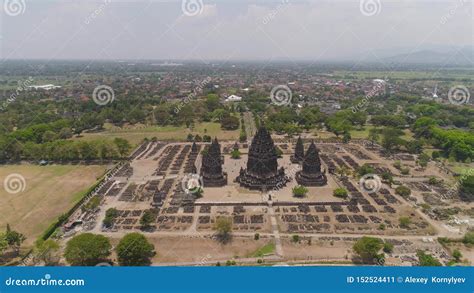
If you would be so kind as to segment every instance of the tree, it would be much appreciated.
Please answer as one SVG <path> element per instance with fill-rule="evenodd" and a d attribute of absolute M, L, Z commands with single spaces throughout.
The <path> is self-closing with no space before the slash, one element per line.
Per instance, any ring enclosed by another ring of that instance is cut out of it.
<path fill-rule="evenodd" d="M 230 239 L 232 228 L 232 219 L 228 217 L 218 217 L 216 220 L 215 227 L 216 232 L 217 230 L 217 235 L 216 235 L 218 240 L 224 243 L 228 242 Z"/>
<path fill-rule="evenodd" d="M 403 140 L 399 137 L 404 134 L 402 133 L 404 132 L 399 129 L 393 128 L 384 128 L 382 131 L 382 146 L 385 150 L 387 153 L 391 153 L 398 149 L 401 144 L 402 146 Z"/>
<path fill-rule="evenodd" d="M 98 235 L 90 233 L 85 233 L 76 236 L 69 240 L 67 244 L 65 249 L 64 256 L 68 263 L 74 266 L 93 266 L 99 263 L 107 260 L 110 255 L 111 245 L 108 238 L 102 235 Z"/>
<path fill-rule="evenodd" d="M 411 194 L 411 189 L 405 186 L 401 185 L 402 186 L 398 186 L 395 190 L 396 194 L 397 194 L 403 197 L 404 198 L 408 198 Z"/>
<path fill-rule="evenodd" d="M 379 254 L 379 252 L 383 246 L 383 242 L 381 239 L 372 237 L 364 236 L 357 241 L 353 246 L 354 252 L 361 258 L 364 263 L 372 263 L 381 259 L 383 259 L 383 254 Z"/>
<path fill-rule="evenodd" d="M 130 142 L 129 144 L 128 140 L 121 138 L 115 138 L 114 141 L 114 143 L 117 147 L 119 154 L 123 157 L 127 156 L 130 151 L 131 147 Z"/>
<path fill-rule="evenodd" d="M 46 266 L 53 266 L 58 264 L 60 257 L 58 252 L 60 247 L 58 243 L 55 241 L 51 239 L 45 240 L 40 239 L 36 244 L 35 249 L 35 261 L 39 261 L 43 262 Z"/>
<path fill-rule="evenodd" d="M 146 210 L 143 214 L 140 220 L 140 224 L 142 227 L 142 229 L 148 229 L 152 226 L 151 225 L 155 220 L 156 216 L 154 212 L 150 210 Z"/>
<path fill-rule="evenodd" d="M 378 141 L 380 137 L 379 132 L 380 131 L 376 128 L 371 128 L 369 131 L 368 135 L 368 139 L 374 146 Z"/>
<path fill-rule="evenodd" d="M 336 188 L 333 192 L 333 196 L 340 198 L 343 198 L 344 199 L 348 197 L 348 191 L 344 188 Z"/>
<path fill-rule="evenodd" d="M 369 164 L 365 164 L 361 166 L 357 169 L 357 170 L 358 175 L 361 177 L 367 174 L 373 174 L 375 173 L 375 169 L 370 165 Z"/>
<path fill-rule="evenodd" d="M 381 175 L 383 182 L 387 183 L 390 187 L 391 187 L 394 181 L 393 180 L 393 175 L 389 172 L 391 171 L 386 171 L 385 173 L 384 171 Z"/>
<path fill-rule="evenodd" d="M 305 186 L 297 185 L 299 186 L 295 186 L 292 190 L 294 196 L 297 197 L 305 197 L 308 192 L 308 190 Z"/>
<path fill-rule="evenodd" d="M 6 240 L 9 247 L 13 249 L 16 253 L 18 253 L 21 245 L 26 239 L 26 237 L 22 234 L 18 232 L 11 229 L 9 224 L 7 224 L 7 226 L 5 236 L 5 240 Z"/>
<path fill-rule="evenodd" d="M 118 210 L 114 208 L 109 208 L 106 212 L 105 217 L 103 221 L 103 225 L 107 228 L 111 228 L 113 226 L 114 222 L 114 221 L 118 215 Z"/>
<path fill-rule="evenodd" d="M 215 94 L 210 94 L 206 97 L 206 101 L 205 103 L 207 108 L 209 112 L 213 112 L 215 110 L 220 107 L 219 97 Z"/>
<path fill-rule="evenodd" d="M 468 176 L 464 175 L 460 181 L 460 191 L 463 196 L 467 199 L 470 200 L 474 200 L 474 175 L 470 175 Z"/>
<path fill-rule="evenodd" d="M 457 249 L 455 249 L 452 254 L 452 256 L 455 262 L 460 262 L 462 257 L 462 253 Z"/>
<path fill-rule="evenodd" d="M 430 159 L 430 158 L 427 154 L 423 153 L 421 153 L 418 157 L 417 164 L 418 162 L 418 166 L 419 164 L 423 169 L 426 168 Z"/>
<path fill-rule="evenodd" d="M 240 124 L 238 117 L 227 115 L 228 116 L 224 116 L 221 120 L 221 125 L 222 129 L 227 130 L 235 130 L 239 128 L 239 122 Z"/>
<path fill-rule="evenodd" d="M 463 240 L 462 240 L 464 244 L 469 245 L 474 245 L 474 232 L 467 232 L 463 238 Z"/>
<path fill-rule="evenodd" d="M 411 222 L 410 218 L 408 217 L 400 217 L 399 220 L 399 225 L 401 228 L 408 229 Z"/>
<path fill-rule="evenodd" d="M 0 233 L 0 256 L 2 255 L 4 251 L 8 248 L 8 242 L 7 242 L 5 233 Z"/>
<path fill-rule="evenodd" d="M 298 243 L 300 240 L 300 236 L 295 234 L 296 235 L 292 235 L 292 240 L 294 243 Z"/>
<path fill-rule="evenodd" d="M 118 261 L 121 266 L 143 266 L 150 265 L 151 261 L 151 258 L 155 255 L 154 246 L 153 244 L 149 243 L 145 236 L 139 233 L 129 233 L 122 238 L 117 246 L 116 250 L 117 254 Z"/>
<path fill-rule="evenodd" d="M 385 242 L 383 246 L 383 251 L 386 253 L 392 253 L 394 248 L 394 245 L 393 244 L 389 242 Z"/>
<path fill-rule="evenodd" d="M 423 144 L 421 141 L 417 140 L 413 141 L 406 142 L 405 146 L 408 152 L 412 154 L 420 154 L 423 150 Z"/>
<path fill-rule="evenodd" d="M 62 128 L 59 133 L 59 138 L 64 139 L 68 139 L 72 137 L 73 133 L 71 128 L 67 127 L 63 128 Z"/>
<path fill-rule="evenodd" d="M 431 255 L 426 253 L 423 251 L 419 250 L 417 253 L 418 261 L 419 259 L 419 266 L 442 266 L 442 264 L 436 258 Z"/>
<path fill-rule="evenodd" d="M 343 135 L 343 140 L 342 138 L 343 143 L 349 143 L 349 142 L 351 139 L 351 135 L 349 131 L 345 131 Z"/>
<path fill-rule="evenodd" d="M 231 154 L 231 158 L 234 159 L 240 159 L 241 155 L 240 151 L 236 149 L 237 150 L 233 150 Z"/>

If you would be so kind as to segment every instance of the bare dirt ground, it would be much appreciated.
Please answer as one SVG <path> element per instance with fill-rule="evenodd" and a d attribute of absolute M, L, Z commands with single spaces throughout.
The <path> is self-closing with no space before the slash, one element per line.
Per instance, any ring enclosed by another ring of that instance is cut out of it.
<path fill-rule="evenodd" d="M 209 265 L 218 261 L 224 264 L 227 260 L 251 257 L 253 253 L 271 241 L 269 238 L 262 238 L 258 240 L 251 239 L 247 237 L 241 237 L 235 236 L 229 244 L 222 244 L 218 242 L 210 237 L 203 238 L 199 237 L 149 235 L 145 234 L 150 242 L 154 244 L 157 255 L 152 260 L 153 264 L 192 262 L 198 265 Z M 118 244 L 119 238 L 111 238 L 113 246 Z"/>
<path fill-rule="evenodd" d="M 106 168 L 105 166 L 59 165 L 45 166 L 25 165 L 9 165 L 0 167 L 0 177 L 3 182 L 9 175 L 14 173 L 19 174 L 25 178 L 24 184 L 25 190 L 14 194 L 9 193 L 3 188 L 0 189 L 0 230 L 4 229 L 8 222 L 12 228 L 24 234 L 27 238 L 25 242 L 26 245 L 31 245 L 42 232 L 58 217 L 74 205 L 80 198 L 83 193 L 102 175 Z"/>

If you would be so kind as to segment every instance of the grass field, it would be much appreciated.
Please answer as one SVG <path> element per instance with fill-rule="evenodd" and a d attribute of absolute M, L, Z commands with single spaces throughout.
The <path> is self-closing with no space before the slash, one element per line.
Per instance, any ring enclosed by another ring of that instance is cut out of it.
<path fill-rule="evenodd" d="M 251 257 L 261 257 L 274 253 L 275 249 L 275 244 L 272 242 L 261 247 L 257 250 L 248 256 Z"/>
<path fill-rule="evenodd" d="M 367 126 L 362 130 L 353 130 L 350 132 L 352 138 L 361 139 L 367 139 L 369 132 L 370 129 L 374 127 Z M 405 140 L 410 141 L 414 140 L 413 135 L 413 134 L 409 129 L 405 129 L 404 131 L 404 135 L 401 136 L 401 138 Z"/>
<path fill-rule="evenodd" d="M 166 126 L 162 127 L 158 126 L 148 126 L 142 125 L 119 127 L 114 126 L 110 124 L 105 125 L 105 131 L 97 133 L 86 133 L 78 139 L 90 140 L 95 139 L 112 139 L 116 137 L 126 138 L 131 143 L 135 145 L 139 143 L 145 138 L 149 138 L 156 137 L 161 140 L 185 141 L 189 133 L 198 134 L 202 137 L 204 135 L 208 135 L 212 137 L 216 137 L 221 140 L 239 140 L 239 130 L 231 131 L 225 131 L 221 129 L 219 123 L 207 122 L 196 123 L 193 129 L 185 128 L 187 127 Z"/>
<path fill-rule="evenodd" d="M 30 245 L 45 231 L 50 224 L 62 214 L 69 210 L 84 194 L 88 189 L 105 171 L 105 166 L 57 165 L 48 166 L 22 165 L 9 165 L 0 167 L 0 178 L 2 181 L 2 187 L 0 191 L 0 228 L 3 232 L 7 223 L 16 230 L 24 234 L 27 238 L 25 244 Z M 25 178 L 24 190 L 14 194 L 7 192 L 4 185 L 7 176 L 14 173 L 19 174 Z"/>

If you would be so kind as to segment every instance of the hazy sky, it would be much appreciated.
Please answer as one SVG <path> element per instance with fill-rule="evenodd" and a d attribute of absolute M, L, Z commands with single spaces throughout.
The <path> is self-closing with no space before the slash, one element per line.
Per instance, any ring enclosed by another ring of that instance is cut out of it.
<path fill-rule="evenodd" d="M 365 56 L 377 58 L 411 50 L 436 49 L 442 50 L 455 47 L 472 46 L 474 36 L 473 0 L 428 1 L 424 0 L 389 1 L 385 0 L 287 1 L 283 0 L 265 1 L 226 1 L 192 0 L 182 1 L 126 0 L 2 0 L 0 29 L 1 59 L 193 59 L 200 60 L 219 59 L 223 60 L 258 59 L 264 60 L 285 58 L 314 60 L 355 59 Z"/>

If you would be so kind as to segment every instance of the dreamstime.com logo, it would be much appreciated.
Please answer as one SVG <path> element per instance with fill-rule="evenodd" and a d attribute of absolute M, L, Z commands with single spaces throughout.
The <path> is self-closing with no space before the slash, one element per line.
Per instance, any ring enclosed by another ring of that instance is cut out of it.
<path fill-rule="evenodd" d="M 198 15 L 202 13 L 204 8 L 204 5 L 202 0 L 182 0 L 182 10 L 185 15 L 190 16 L 194 16 Z"/>
<path fill-rule="evenodd" d="M 288 86 L 284 85 L 279 85 L 274 87 L 273 87 L 270 94 L 270 98 L 272 103 L 278 106 L 282 106 L 291 105 L 292 97 L 292 92 L 290 88 Z"/>
<path fill-rule="evenodd" d="M 85 286 L 85 279 L 53 279 L 50 274 L 45 274 L 44 278 L 36 279 L 14 279 L 10 277 L 5 280 L 5 285 L 8 287 L 23 287 L 30 286 L 35 287 L 46 286 L 50 287 L 57 286 Z"/>
<path fill-rule="evenodd" d="M 6 191 L 11 194 L 15 194 L 26 191 L 26 181 L 24 177 L 20 174 L 16 173 L 12 173 L 5 178 L 3 182 L 3 186 L 5 190 Z"/>
<path fill-rule="evenodd" d="M 448 99 L 452 105 L 460 105 L 467 104 L 469 103 L 470 95 L 468 88 L 462 85 L 457 85 L 449 89 L 448 95 Z"/>
<path fill-rule="evenodd" d="M 197 174 L 193 174 L 191 173 L 186 175 L 185 175 L 181 182 L 182 186 L 182 189 L 188 194 L 193 194 L 198 192 L 202 190 L 204 186 L 203 184 L 203 180 L 201 176 Z"/>
<path fill-rule="evenodd" d="M 10 16 L 17 16 L 21 14 L 24 14 L 26 10 L 26 5 L 25 0 L 4 0 L 4 5 L 3 5 L 5 13 Z"/>
<path fill-rule="evenodd" d="M 379 191 L 382 185 L 381 179 L 378 175 L 374 174 L 365 174 L 359 181 L 359 185 L 362 190 L 368 193 L 375 193 Z"/>
<path fill-rule="evenodd" d="M 373 16 L 379 14 L 382 6 L 380 0 L 360 0 L 360 10 L 363 15 L 368 16 Z"/>
<path fill-rule="evenodd" d="M 97 105 L 104 106 L 108 104 L 113 102 L 115 99 L 115 95 L 114 91 L 110 86 L 104 85 L 100 85 L 95 88 L 92 96 L 93 100 Z"/>

